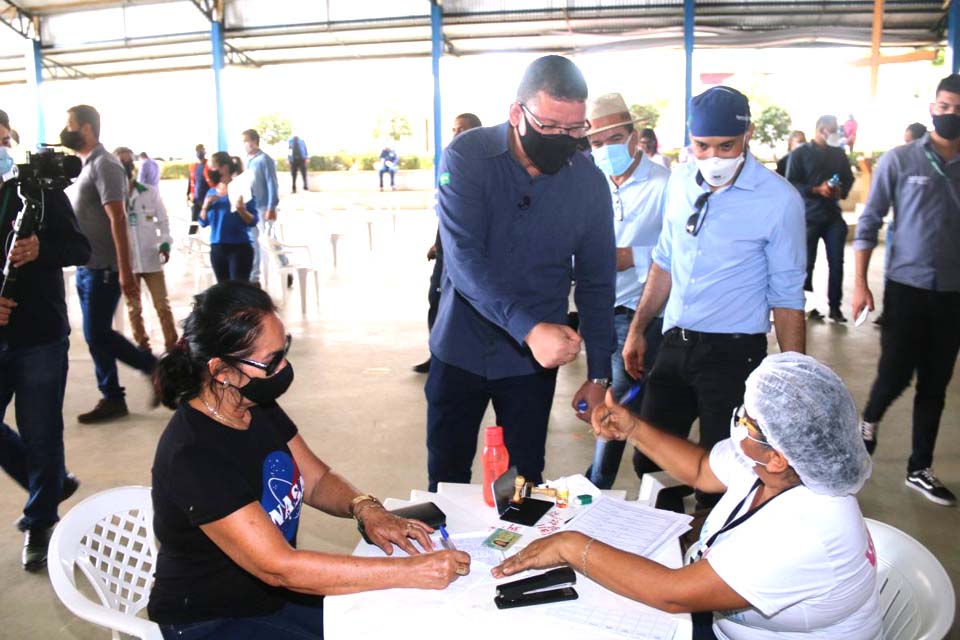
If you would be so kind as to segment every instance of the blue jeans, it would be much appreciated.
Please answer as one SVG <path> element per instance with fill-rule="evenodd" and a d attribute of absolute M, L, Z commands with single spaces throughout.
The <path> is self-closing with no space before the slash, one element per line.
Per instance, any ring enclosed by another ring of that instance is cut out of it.
<path fill-rule="evenodd" d="M 118 272 L 108 269 L 93 269 L 79 267 L 76 274 L 76 286 L 82 310 L 84 336 L 93 360 L 98 387 L 104 399 L 124 399 L 124 389 L 120 386 L 116 361 L 120 361 L 148 375 L 154 370 L 157 360 L 151 353 L 140 349 L 112 328 L 113 318 L 121 295 Z"/>
<path fill-rule="evenodd" d="M 610 489 L 615 481 L 625 447 L 625 441 L 604 441 L 596 440 L 593 462 L 585 474 L 590 481 L 600 489 Z M 614 322 L 618 345 L 612 356 L 612 389 L 615 398 L 620 399 L 635 382 L 626 371 L 622 352 L 634 313 L 630 312 L 614 315 Z M 644 358 L 645 371 L 649 371 L 652 367 L 657 355 L 662 337 L 663 318 L 655 318 L 645 331 L 646 347 Z M 643 390 L 627 407 L 633 413 L 639 415 L 643 394 Z"/>
<path fill-rule="evenodd" d="M 68 338 L 64 338 L 40 345 L 0 352 L 0 465 L 7 474 L 29 493 L 23 512 L 25 517 L 21 524 L 26 529 L 50 527 L 58 521 L 57 508 L 65 474 L 62 412 L 68 365 Z M 2 420 L 11 398 L 15 398 L 15 416 L 19 432 L 14 431 Z"/>
<path fill-rule="evenodd" d="M 428 402 L 427 419 L 428 473 L 430 491 L 435 491 L 439 482 L 470 483 L 471 467 L 476 451 L 480 424 L 489 401 L 493 403 L 497 422 L 504 429 L 504 443 L 509 453 L 510 464 L 517 466 L 519 474 L 536 483 L 541 482 L 545 459 L 545 445 L 549 416 L 555 389 L 557 369 L 545 369 L 533 374 L 496 379 L 488 379 L 444 362 L 432 355 L 429 374 L 425 386 L 425 394 Z"/>
<path fill-rule="evenodd" d="M 322 598 L 317 597 L 314 605 L 297 604 L 289 602 L 275 613 L 262 616 L 238 618 L 226 618 L 186 624 L 160 625 L 163 637 L 168 640 L 190 640 L 213 639 L 248 640 L 323 640 L 323 615 Z"/>
<path fill-rule="evenodd" d="M 844 252 L 848 229 L 846 223 L 841 216 L 829 221 L 807 222 L 806 228 L 807 236 L 807 276 L 804 290 L 813 291 L 812 278 L 817 255 L 817 249 L 821 237 L 825 245 L 829 271 L 828 282 L 828 303 L 831 310 L 839 309 L 842 301 L 842 291 L 844 260 Z"/>
<path fill-rule="evenodd" d="M 218 283 L 233 280 L 246 282 L 251 280 L 251 276 L 255 255 L 253 244 L 234 244 L 216 243 L 211 245 L 211 265 Z"/>

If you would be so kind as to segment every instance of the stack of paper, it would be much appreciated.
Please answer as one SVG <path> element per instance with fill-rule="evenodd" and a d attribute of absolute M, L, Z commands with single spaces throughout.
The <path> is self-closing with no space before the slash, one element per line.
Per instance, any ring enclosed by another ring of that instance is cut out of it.
<path fill-rule="evenodd" d="M 600 498 L 597 502 L 567 525 L 566 530 L 576 531 L 616 548 L 646 557 L 651 557 L 666 544 L 676 544 L 676 539 L 690 529 L 691 516 L 657 509 L 639 503 Z"/>

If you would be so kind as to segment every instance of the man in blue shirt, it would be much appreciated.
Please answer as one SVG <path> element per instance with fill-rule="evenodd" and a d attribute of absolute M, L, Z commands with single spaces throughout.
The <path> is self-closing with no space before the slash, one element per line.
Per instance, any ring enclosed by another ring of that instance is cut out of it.
<path fill-rule="evenodd" d="M 379 171 L 379 185 L 380 191 L 383 191 L 383 177 L 385 173 L 389 173 L 390 179 L 390 185 L 391 189 L 395 190 L 395 175 L 398 169 L 399 159 L 398 155 L 395 150 L 389 147 L 384 147 L 379 157 L 381 164 Z"/>
<path fill-rule="evenodd" d="M 852 311 L 856 318 L 865 307 L 875 308 L 867 277 L 869 263 L 884 216 L 893 206 L 895 232 L 889 238 L 880 356 L 877 375 L 862 415 L 861 433 L 871 455 L 876 447 L 878 423 L 894 400 L 907 388 L 916 370 L 917 379 L 913 410 L 912 452 L 907 465 L 906 484 L 937 504 L 955 506 L 957 498 L 932 474 L 931 465 L 946 394 L 960 348 L 960 146 L 960 75 L 954 73 L 941 81 L 930 109 L 935 129 L 918 140 L 885 153 L 876 167 L 868 201 L 858 222 L 854 245 L 857 266 Z"/>
<path fill-rule="evenodd" d="M 294 135 L 288 141 L 288 147 L 289 151 L 287 156 L 291 174 L 292 194 L 297 192 L 296 182 L 298 171 L 302 176 L 302 185 L 304 191 L 309 191 L 307 177 L 307 161 L 309 157 L 305 142 L 301 137 Z"/>
<path fill-rule="evenodd" d="M 260 215 L 257 225 L 248 228 L 248 234 L 254 250 L 254 260 L 250 278 L 253 283 L 260 283 L 260 269 L 265 267 L 263 263 L 264 258 L 258 240 L 260 233 L 265 232 L 272 235 L 273 225 L 277 218 L 278 194 L 278 181 L 275 161 L 258 147 L 260 138 L 257 130 L 249 129 L 243 132 L 244 148 L 247 154 L 247 171 L 251 174 L 248 178 L 251 192 L 259 206 Z"/>
<path fill-rule="evenodd" d="M 622 354 L 629 374 L 638 379 L 645 371 L 646 329 L 665 304 L 663 342 L 647 381 L 641 416 L 647 421 L 686 437 L 695 418 L 700 418 L 700 444 L 708 449 L 729 435 L 731 412 L 742 403 L 745 379 L 765 356 L 772 309 L 780 351 L 805 352 L 805 333 L 803 285 L 806 265 L 804 206 L 799 194 L 786 180 L 765 168 L 747 150 L 753 131 L 747 97 L 730 87 L 714 87 L 693 99 L 689 124 L 694 160 L 674 171 L 668 184 L 663 227 L 639 305 Z M 642 456 L 634 459 L 638 475 L 657 468 L 650 460 Z M 714 498 L 698 494 L 699 503 L 708 507 L 716 502 Z"/>
<path fill-rule="evenodd" d="M 591 125 L 588 134 L 594 162 L 607 177 L 612 202 L 617 261 L 616 290 L 614 321 L 618 345 L 612 356 L 612 388 L 615 399 L 623 398 L 635 382 L 625 370 L 621 352 L 650 267 L 652 252 L 657 243 L 662 225 L 664 199 L 670 172 L 644 153 L 641 143 L 641 132 L 634 128 L 635 120 L 621 95 L 614 93 L 601 96 L 591 102 L 588 108 L 588 119 Z M 598 440 L 592 465 L 586 475 L 599 489 L 610 489 L 615 481 L 624 449 L 624 442 Z M 662 332 L 662 318 L 657 317 L 648 326 L 646 332 L 647 347 L 645 358 L 647 367 L 653 365 Z M 642 401 L 642 392 L 626 405 L 638 413 Z"/>
<path fill-rule="evenodd" d="M 546 434 L 558 367 L 577 358 L 582 338 L 565 324 L 571 280 L 576 280 L 575 300 L 580 314 L 582 335 L 587 347 L 588 378 L 574 396 L 573 405 L 585 400 L 589 411 L 601 404 L 611 376 L 611 355 L 616 343 L 613 327 L 615 252 L 611 204 L 602 176 L 587 158 L 575 153 L 578 139 L 585 134 L 586 83 L 573 62 L 558 56 L 545 56 L 529 65 L 509 111 L 509 120 L 499 126 L 473 129 L 458 135 L 444 151 L 439 169 L 439 218 L 445 263 L 439 310 L 430 340 L 432 359 L 425 392 L 428 403 L 427 432 L 429 485 L 432 491 L 440 481 L 469 482 L 480 422 L 488 404 L 492 400 L 511 461 L 530 482 L 542 480 Z"/>

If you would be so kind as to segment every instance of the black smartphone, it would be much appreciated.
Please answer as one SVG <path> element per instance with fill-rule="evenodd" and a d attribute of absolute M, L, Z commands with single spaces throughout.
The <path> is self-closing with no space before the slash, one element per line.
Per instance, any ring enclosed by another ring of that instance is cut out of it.
<path fill-rule="evenodd" d="M 558 589 L 538 592 L 528 594 L 520 598 L 512 600 L 507 600 L 500 597 L 495 597 L 494 601 L 498 609 L 505 609 L 545 604 L 573 600 L 578 599 L 578 594 L 573 587 L 566 587 Z"/>

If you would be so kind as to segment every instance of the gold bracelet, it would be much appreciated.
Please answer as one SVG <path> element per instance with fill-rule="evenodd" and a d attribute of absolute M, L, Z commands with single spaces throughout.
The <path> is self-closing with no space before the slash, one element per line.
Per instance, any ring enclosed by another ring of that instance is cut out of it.
<path fill-rule="evenodd" d="M 582 552 L 581 563 L 582 567 L 582 571 L 581 571 L 584 576 L 589 578 L 589 575 L 587 571 L 587 564 L 589 551 L 594 539 L 590 538 L 586 543 Z"/>
<path fill-rule="evenodd" d="M 382 504 L 380 500 L 373 496 L 368 494 L 362 494 L 353 498 L 350 503 L 349 512 L 357 520 L 359 513 L 364 509 L 357 509 L 358 505 L 364 502 L 369 502 L 373 504 L 367 506 L 375 506 L 377 505 L 382 507 Z"/>

